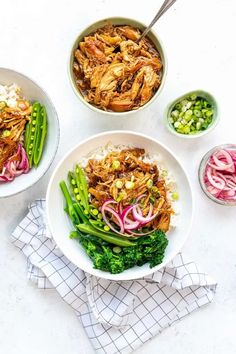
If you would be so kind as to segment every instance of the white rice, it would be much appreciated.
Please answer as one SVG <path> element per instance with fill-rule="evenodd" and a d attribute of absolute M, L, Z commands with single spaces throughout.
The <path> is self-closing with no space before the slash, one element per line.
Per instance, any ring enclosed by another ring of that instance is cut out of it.
<path fill-rule="evenodd" d="M 3 101 L 10 107 L 13 108 L 17 106 L 17 100 L 21 99 L 22 98 L 21 89 L 17 84 L 13 83 L 14 84 L 6 85 L 1 85 L 0 83 L 0 102 Z"/>
<path fill-rule="evenodd" d="M 178 222 L 179 209 L 179 205 L 178 201 L 174 201 L 172 198 L 172 193 L 177 193 L 177 186 L 176 182 L 172 173 L 166 169 L 165 164 L 161 155 L 162 154 L 152 154 L 146 153 L 142 158 L 142 162 L 151 163 L 157 165 L 160 175 L 165 181 L 167 189 L 167 197 L 171 205 L 174 212 L 174 215 L 171 216 L 170 229 L 175 228 Z M 135 147 L 132 145 L 113 145 L 110 141 L 103 147 L 101 147 L 92 151 L 86 156 L 80 159 L 78 162 L 82 167 L 86 167 L 89 159 L 101 160 L 106 157 L 106 155 L 112 152 L 116 151 L 120 151 L 124 149 L 131 148 Z"/>

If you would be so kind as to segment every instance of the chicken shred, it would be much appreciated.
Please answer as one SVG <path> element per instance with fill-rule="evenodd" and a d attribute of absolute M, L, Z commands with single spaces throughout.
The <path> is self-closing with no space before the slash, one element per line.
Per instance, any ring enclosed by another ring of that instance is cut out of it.
<path fill-rule="evenodd" d="M 5 107 L 4 109 L 0 110 L 0 171 L 2 171 L 5 161 L 16 152 L 19 143 L 22 137 L 27 121 L 30 119 L 31 107 L 28 101 L 24 100 L 18 100 L 18 106 L 13 108 L 9 107 Z M 4 132 L 8 132 L 7 136 L 4 136 Z"/>
<path fill-rule="evenodd" d="M 109 24 L 86 36 L 80 43 L 74 54 L 74 74 L 77 87 L 88 102 L 103 110 L 108 110 L 120 112 L 128 111 L 137 109 L 147 103 L 155 93 L 160 85 L 162 76 L 162 64 L 160 55 L 152 42 L 146 37 L 141 40 L 139 44 L 135 42 L 139 37 L 141 33 L 139 29 L 128 26 L 116 26 Z"/>

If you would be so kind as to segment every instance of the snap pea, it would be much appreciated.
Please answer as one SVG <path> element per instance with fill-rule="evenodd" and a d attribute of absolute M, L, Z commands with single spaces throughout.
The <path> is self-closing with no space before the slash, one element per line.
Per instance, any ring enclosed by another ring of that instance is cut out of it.
<path fill-rule="evenodd" d="M 84 224 L 85 223 L 89 223 L 88 219 L 87 218 L 84 214 L 82 209 L 79 203 L 73 203 L 73 206 L 78 215 Z"/>
<path fill-rule="evenodd" d="M 80 224 L 78 225 L 77 226 L 78 230 L 82 232 L 83 233 L 99 237 L 100 238 L 109 243 L 115 244 L 115 245 L 123 247 L 135 246 L 137 244 L 127 239 L 121 238 L 119 236 L 115 236 L 107 234 L 98 230 L 97 230 L 91 226 L 86 224 Z"/>
<path fill-rule="evenodd" d="M 105 229 L 105 225 L 106 226 L 104 222 L 100 220 L 94 220 L 90 219 L 89 221 L 92 226 L 99 231 L 104 232 L 107 234 L 109 234 L 110 229 L 108 230 Z M 110 234 L 112 234 L 111 231 Z"/>
<path fill-rule="evenodd" d="M 31 118 L 26 127 L 27 131 L 27 133 L 25 137 L 25 141 L 24 143 L 29 162 L 30 167 L 32 167 L 34 148 L 34 147 L 36 139 L 36 131 L 39 123 L 41 106 L 39 102 L 35 102 L 32 107 Z"/>
<path fill-rule="evenodd" d="M 80 166 L 78 165 L 76 165 L 75 173 L 78 186 L 78 187 L 81 191 L 82 196 L 81 203 L 83 203 L 85 209 L 88 210 L 89 205 L 88 196 L 88 189 L 87 182 L 85 177 L 84 172 Z"/>
<path fill-rule="evenodd" d="M 84 204 L 84 197 L 82 191 L 80 187 L 80 182 L 75 173 L 71 171 L 68 174 L 68 178 L 72 192 L 76 201 L 76 202 L 80 203 L 83 208 L 85 207 Z"/>
<path fill-rule="evenodd" d="M 27 145 L 29 140 L 30 130 L 30 125 L 29 121 L 26 125 L 24 136 L 24 146 L 27 153 Z"/>
<path fill-rule="evenodd" d="M 126 235 L 118 235 L 112 231 L 110 229 L 102 220 L 95 220 L 89 219 L 89 222 L 92 226 L 93 227 L 99 231 L 100 231 L 106 234 L 107 235 L 119 237 L 119 238 L 127 240 L 127 239 L 131 240 L 136 240 L 138 237 Z"/>
<path fill-rule="evenodd" d="M 47 131 L 47 115 L 46 110 L 44 106 L 42 106 L 40 110 L 38 123 L 36 126 L 36 137 L 34 147 L 33 160 L 34 166 L 37 166 L 39 163 L 42 155 L 44 144 L 45 139 Z"/>

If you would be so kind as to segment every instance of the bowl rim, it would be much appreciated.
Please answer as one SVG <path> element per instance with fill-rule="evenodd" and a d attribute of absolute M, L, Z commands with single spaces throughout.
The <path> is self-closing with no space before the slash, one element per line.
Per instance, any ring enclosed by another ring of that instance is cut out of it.
<path fill-rule="evenodd" d="M 116 274 L 112 274 L 108 272 L 103 272 L 99 276 L 101 278 L 107 279 L 115 281 L 122 281 L 138 279 L 151 274 L 165 267 L 181 250 L 188 239 L 192 228 L 194 214 L 195 212 L 195 200 L 191 183 L 188 175 L 185 169 L 179 160 L 171 150 L 164 144 L 160 142 L 154 138 L 142 133 L 128 130 L 112 130 L 95 134 L 81 141 L 71 148 L 60 160 L 54 170 L 50 178 L 47 189 L 46 196 L 46 211 L 48 226 L 53 238 L 52 225 L 51 220 L 49 216 L 49 195 L 50 195 L 53 182 L 58 170 L 71 153 L 82 145 L 88 143 L 91 139 L 95 139 L 104 136 L 112 134 L 125 134 L 143 138 L 151 141 L 158 144 L 172 156 L 173 156 L 181 168 L 186 178 L 190 191 L 191 204 L 192 208 L 188 227 L 186 230 L 184 239 L 178 248 L 170 254 L 168 258 L 163 262 L 156 266 L 152 268 L 148 268 L 146 272 L 140 276 L 138 271 L 138 275 L 131 278 L 126 276 L 122 277 L 123 273 L 119 273 L 119 279 L 116 279 Z M 79 268 L 82 269 L 74 260 L 75 259 L 71 260 L 69 252 L 64 252 L 63 250 L 63 254 L 74 264 Z M 98 276 L 98 275 L 92 272 L 88 272 L 88 273 L 93 275 Z M 87 272 L 86 268 L 82 270 Z M 57 245 L 60 250 L 60 247 L 57 243 Z M 90 260 L 88 256 L 88 260 Z"/>
<path fill-rule="evenodd" d="M 205 187 L 205 185 L 203 179 L 203 174 L 206 167 L 206 165 L 211 155 L 216 151 L 222 148 L 222 149 L 226 148 L 233 147 L 236 149 L 236 144 L 230 143 L 223 143 L 225 144 L 220 144 L 213 147 L 206 152 L 201 159 L 198 169 L 198 179 L 201 189 L 206 197 L 219 205 L 231 207 L 232 206 L 236 206 L 236 201 L 230 203 L 226 202 L 223 200 L 216 198 L 211 194 L 209 193 Z"/>
<path fill-rule="evenodd" d="M 185 93 L 181 95 L 169 103 L 166 107 L 164 111 L 164 121 L 165 125 L 169 132 L 178 137 L 180 137 L 186 139 L 193 139 L 201 137 L 209 133 L 216 127 L 219 122 L 220 117 L 219 116 L 219 107 L 217 102 L 214 96 L 209 92 L 205 90 L 200 89 L 196 89 Z M 211 124 L 209 125 L 207 129 L 196 134 L 182 134 L 177 132 L 173 127 L 169 121 L 169 118 L 170 112 L 174 105 L 178 102 L 191 94 L 199 94 L 199 96 L 203 95 L 208 96 L 213 103 L 215 110 L 213 116 L 214 118 Z"/>
<path fill-rule="evenodd" d="M 52 157 L 44 171 L 39 175 L 37 179 L 26 187 L 21 190 L 20 191 L 3 196 L 0 195 L 0 199 L 8 198 L 19 194 L 25 191 L 34 185 L 46 174 L 53 162 L 55 158 L 56 154 L 58 150 L 60 138 L 60 125 L 58 115 L 54 104 L 51 98 L 42 86 L 38 84 L 35 80 L 19 71 L 6 67 L 0 67 L 0 70 L 6 70 L 15 73 L 25 79 L 32 82 L 35 85 L 43 92 L 48 99 L 54 113 L 54 115 L 56 119 L 57 124 L 56 139 L 56 144 Z"/>
<path fill-rule="evenodd" d="M 150 105 L 150 104 L 154 102 L 156 98 L 160 95 L 163 89 L 166 79 L 168 68 L 167 56 L 162 41 L 153 28 L 149 31 L 155 38 L 159 44 L 162 52 L 164 61 L 163 72 L 161 83 L 158 89 L 149 101 L 142 106 L 135 110 L 127 111 L 123 112 L 107 111 L 100 109 L 87 102 L 79 91 L 74 81 L 72 66 L 74 56 L 73 53 L 77 43 L 79 37 L 83 34 L 88 31 L 91 26 L 95 26 L 102 22 L 116 20 L 123 20 L 132 21 L 141 26 L 148 27 L 144 23 L 132 18 L 123 17 L 119 16 L 111 16 L 113 17 L 102 18 L 90 24 L 83 29 L 78 33 L 76 37 L 73 41 L 70 47 L 68 62 L 67 70 L 70 83 L 72 87 L 74 94 L 79 98 L 82 103 L 90 109 L 96 112 L 109 116 L 113 115 L 114 116 L 123 117 L 135 113 L 139 112 Z"/>

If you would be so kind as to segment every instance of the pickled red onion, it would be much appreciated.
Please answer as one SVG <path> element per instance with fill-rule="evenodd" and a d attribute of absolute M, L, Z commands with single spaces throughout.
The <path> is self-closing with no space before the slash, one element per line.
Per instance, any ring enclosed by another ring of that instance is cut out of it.
<path fill-rule="evenodd" d="M 228 200 L 236 200 L 236 151 L 228 149 L 221 149 L 218 151 L 213 153 L 210 157 L 207 163 L 207 166 L 205 170 L 204 179 L 207 191 L 216 198 L 227 201 Z"/>
<path fill-rule="evenodd" d="M 24 173 L 28 173 L 29 169 L 29 163 L 27 155 L 21 143 L 18 146 L 17 152 L 8 159 L 4 164 L 4 166 L 1 174 L 0 175 L 0 182 L 8 182 L 12 181 L 15 177 L 20 175 Z"/>

